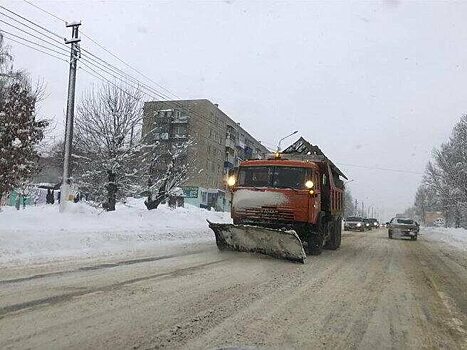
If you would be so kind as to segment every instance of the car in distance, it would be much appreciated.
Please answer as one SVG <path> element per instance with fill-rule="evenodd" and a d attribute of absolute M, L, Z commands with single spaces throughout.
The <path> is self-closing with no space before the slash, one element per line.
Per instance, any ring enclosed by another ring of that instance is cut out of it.
<path fill-rule="evenodd" d="M 364 225 L 366 230 L 371 230 L 373 227 L 371 220 L 372 219 L 365 218 L 364 221 Z"/>
<path fill-rule="evenodd" d="M 368 220 L 370 224 L 371 227 L 374 228 L 379 228 L 380 226 L 380 224 L 376 218 L 369 218 Z"/>
<path fill-rule="evenodd" d="M 388 238 L 391 239 L 396 235 L 398 235 L 401 237 L 410 237 L 411 240 L 416 240 L 419 232 L 419 224 L 415 221 L 409 218 L 393 218 L 390 222 L 386 224 L 388 228 Z"/>
<path fill-rule="evenodd" d="M 364 220 L 362 217 L 347 217 L 344 224 L 344 230 L 349 231 L 353 231 L 351 230 L 357 231 L 361 231 L 362 233 L 365 229 L 365 225 Z"/>

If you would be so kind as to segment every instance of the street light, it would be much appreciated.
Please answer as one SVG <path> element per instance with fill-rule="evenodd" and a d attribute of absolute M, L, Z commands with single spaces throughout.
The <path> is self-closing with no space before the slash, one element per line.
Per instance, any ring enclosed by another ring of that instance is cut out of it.
<path fill-rule="evenodd" d="M 281 152 L 280 151 L 281 142 L 287 138 L 299 132 L 298 131 L 297 129 L 296 131 L 295 131 L 279 140 L 277 148 L 277 153 Z"/>

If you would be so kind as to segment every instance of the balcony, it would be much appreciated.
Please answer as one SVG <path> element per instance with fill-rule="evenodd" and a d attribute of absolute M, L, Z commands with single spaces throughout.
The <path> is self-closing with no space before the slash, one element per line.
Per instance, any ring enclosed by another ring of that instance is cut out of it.
<path fill-rule="evenodd" d="M 229 138 L 227 138 L 226 141 L 226 147 L 228 148 L 232 148 L 230 149 L 235 150 L 235 141 L 233 139 Z"/>
<path fill-rule="evenodd" d="M 246 146 L 244 150 L 245 158 L 249 159 L 253 158 L 253 149 L 247 146 Z"/>
<path fill-rule="evenodd" d="M 225 161 L 233 164 L 235 163 L 235 158 L 234 156 L 227 153 L 225 157 Z"/>
<path fill-rule="evenodd" d="M 171 139 L 186 139 L 187 137 L 187 135 L 185 134 L 179 134 L 175 133 L 170 135 L 171 137 Z"/>
<path fill-rule="evenodd" d="M 188 121 L 189 117 L 186 115 L 180 115 L 182 116 L 177 116 L 172 118 L 171 123 L 174 124 L 184 124 L 188 123 Z"/>
<path fill-rule="evenodd" d="M 236 147 L 242 149 L 246 148 L 245 147 L 245 143 L 241 141 L 239 141 L 236 143 Z"/>

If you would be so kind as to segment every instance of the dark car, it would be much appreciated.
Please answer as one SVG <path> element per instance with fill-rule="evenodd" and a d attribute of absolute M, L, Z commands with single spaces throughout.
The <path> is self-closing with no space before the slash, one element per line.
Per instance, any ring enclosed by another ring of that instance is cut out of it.
<path fill-rule="evenodd" d="M 379 228 L 380 226 L 380 224 L 376 218 L 369 218 L 368 220 L 370 224 L 371 227 L 374 228 Z"/>
<path fill-rule="evenodd" d="M 364 221 L 364 228 L 367 230 L 371 230 L 373 227 L 373 223 L 372 225 L 371 219 L 365 218 Z"/>
<path fill-rule="evenodd" d="M 403 237 L 409 237 L 413 240 L 417 240 L 417 238 L 419 231 L 419 224 L 412 219 L 408 218 L 394 218 L 387 224 L 388 230 L 388 236 L 390 240 L 396 235 Z"/>
<path fill-rule="evenodd" d="M 358 231 L 362 231 L 362 233 L 365 229 L 365 225 L 364 220 L 362 217 L 349 217 L 345 219 L 344 226 L 344 230 L 349 231 L 353 230 Z"/>

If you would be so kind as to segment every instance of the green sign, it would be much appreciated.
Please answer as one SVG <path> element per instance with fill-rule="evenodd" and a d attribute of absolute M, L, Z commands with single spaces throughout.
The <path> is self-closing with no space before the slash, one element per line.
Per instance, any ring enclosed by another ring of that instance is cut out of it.
<path fill-rule="evenodd" d="M 194 186 L 184 186 L 186 187 L 182 187 L 184 194 L 185 198 L 198 198 L 198 194 L 199 188 Z"/>

